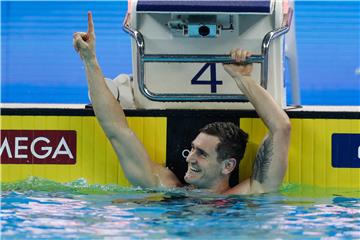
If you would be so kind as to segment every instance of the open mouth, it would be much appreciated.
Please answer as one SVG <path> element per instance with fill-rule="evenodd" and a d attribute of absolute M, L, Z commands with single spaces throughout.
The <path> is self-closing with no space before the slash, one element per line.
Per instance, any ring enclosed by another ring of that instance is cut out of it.
<path fill-rule="evenodd" d="M 193 167 L 190 167 L 190 170 L 197 173 L 201 172 L 201 170 Z"/>

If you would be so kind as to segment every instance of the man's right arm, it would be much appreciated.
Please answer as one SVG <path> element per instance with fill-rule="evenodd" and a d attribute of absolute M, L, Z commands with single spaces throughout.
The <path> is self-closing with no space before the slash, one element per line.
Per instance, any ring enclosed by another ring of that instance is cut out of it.
<path fill-rule="evenodd" d="M 131 183 L 136 186 L 149 187 L 169 186 L 172 187 L 178 186 L 180 182 L 172 172 L 166 168 L 152 161 L 143 145 L 138 139 L 129 127 L 123 110 L 121 106 L 116 100 L 106 85 L 104 77 L 96 57 L 95 50 L 95 35 L 91 11 L 88 14 L 88 33 L 78 32 L 74 34 L 74 47 L 79 53 L 84 63 L 87 77 L 89 90 L 95 114 L 100 124 L 111 143 L 120 161 L 126 176 Z"/>
<path fill-rule="evenodd" d="M 289 118 L 283 110 L 278 105 L 267 91 L 263 88 L 251 77 L 252 65 L 229 64 L 224 66 L 225 70 L 233 77 L 240 90 L 244 93 L 254 107 L 257 113 L 269 130 L 269 132 L 265 137 L 259 148 L 254 163 L 252 177 L 247 181 L 250 185 L 249 193 L 269 192 L 276 191 L 281 184 L 287 168 L 288 160 L 288 152 L 290 140 L 290 131 L 291 127 Z M 244 61 L 250 56 L 250 52 L 239 50 L 231 52 L 232 57 L 239 63 Z"/>

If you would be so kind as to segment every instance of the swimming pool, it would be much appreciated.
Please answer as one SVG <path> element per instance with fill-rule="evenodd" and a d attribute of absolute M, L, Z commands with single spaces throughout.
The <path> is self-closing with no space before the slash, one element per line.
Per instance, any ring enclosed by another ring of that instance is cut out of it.
<path fill-rule="evenodd" d="M 1 221 L 2 227 L 1 234 L 4 239 L 67 239 L 71 238 L 84 239 L 101 239 L 105 238 L 128 239 L 218 239 L 222 238 L 235 239 L 355 239 L 360 237 L 360 190 L 352 191 L 332 192 L 328 189 L 317 189 L 296 185 L 285 185 L 279 193 L 273 194 L 246 196 L 232 196 L 228 197 L 213 195 L 200 191 L 188 191 L 176 189 L 170 191 L 160 190 L 145 190 L 137 188 L 126 188 L 115 185 L 90 185 L 83 179 L 64 184 L 33 177 L 19 182 L 2 184 Z"/>

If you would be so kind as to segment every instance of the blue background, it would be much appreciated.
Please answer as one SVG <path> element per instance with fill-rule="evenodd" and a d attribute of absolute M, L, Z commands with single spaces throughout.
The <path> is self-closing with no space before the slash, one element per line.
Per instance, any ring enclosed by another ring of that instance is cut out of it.
<path fill-rule="evenodd" d="M 1 102 L 6 103 L 88 103 L 86 78 L 82 64 L 72 45 L 72 33 L 78 31 L 87 31 L 87 10 L 93 11 L 97 41 L 97 55 L 105 76 L 112 79 L 120 73 L 131 73 L 130 37 L 122 29 L 122 23 L 127 6 L 127 1 L 98 1 L 94 2 L 76 1 L 64 1 L 60 2 L 48 1 L 6 1 L 1 3 L 2 14 L 1 19 Z M 295 14 L 301 94 L 301 103 L 305 105 L 360 105 L 359 59 L 360 55 L 360 1 L 295 1 Z M 290 103 L 291 91 L 287 95 Z"/>

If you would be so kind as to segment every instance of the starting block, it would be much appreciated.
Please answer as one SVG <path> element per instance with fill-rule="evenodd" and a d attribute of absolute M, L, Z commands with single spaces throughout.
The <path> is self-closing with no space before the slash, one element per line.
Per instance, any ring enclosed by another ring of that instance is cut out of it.
<path fill-rule="evenodd" d="M 282 106 L 286 106 L 284 82 L 284 34 L 289 31 L 293 12 L 286 2 L 270 0 L 240 0 L 234 1 L 220 0 L 129 0 L 128 11 L 123 24 L 123 28 L 132 38 L 133 91 L 136 108 L 143 109 L 253 109 L 246 98 L 237 87 L 234 81 L 224 70 L 222 64 L 233 62 L 229 54 L 230 50 L 238 48 L 249 50 L 254 54 L 246 61 L 254 63 L 253 78 L 272 95 L 277 103 Z"/>

